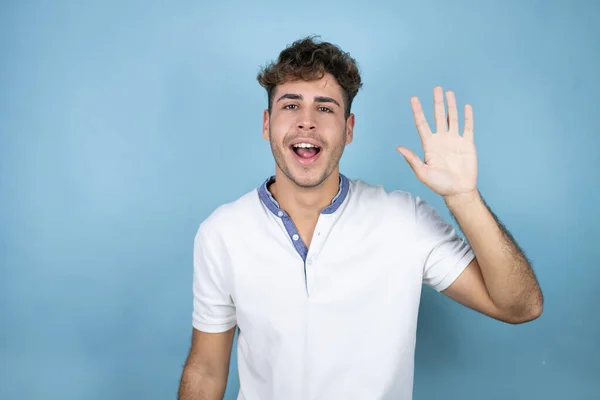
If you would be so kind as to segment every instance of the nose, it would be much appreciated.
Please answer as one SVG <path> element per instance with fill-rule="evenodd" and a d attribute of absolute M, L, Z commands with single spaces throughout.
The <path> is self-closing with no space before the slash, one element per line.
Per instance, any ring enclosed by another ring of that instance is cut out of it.
<path fill-rule="evenodd" d="M 309 110 L 305 109 L 304 112 L 300 113 L 298 117 L 299 117 L 297 123 L 297 128 L 300 130 L 305 130 L 309 131 L 317 129 L 316 128 L 316 122 L 313 113 Z"/>

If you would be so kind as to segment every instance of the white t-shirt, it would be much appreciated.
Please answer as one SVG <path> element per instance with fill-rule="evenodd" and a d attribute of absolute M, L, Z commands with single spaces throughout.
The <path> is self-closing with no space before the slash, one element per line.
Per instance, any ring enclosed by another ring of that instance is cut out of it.
<path fill-rule="evenodd" d="M 474 257 L 472 249 L 436 211 L 419 197 L 403 191 L 387 191 L 381 186 L 374 186 L 359 180 L 350 180 L 340 174 L 340 192 L 319 217 L 310 247 L 306 248 L 287 213 L 280 208 L 266 188 L 273 176 L 256 189 L 216 209 L 200 226 L 194 241 L 193 327 L 204 332 L 223 332 L 237 325 L 240 329 L 237 344 L 240 389 L 238 400 L 305 400 L 368 399 L 395 400 L 412 398 L 415 343 L 418 313 L 422 284 L 429 285 L 438 291 L 444 290 L 455 280 Z"/>

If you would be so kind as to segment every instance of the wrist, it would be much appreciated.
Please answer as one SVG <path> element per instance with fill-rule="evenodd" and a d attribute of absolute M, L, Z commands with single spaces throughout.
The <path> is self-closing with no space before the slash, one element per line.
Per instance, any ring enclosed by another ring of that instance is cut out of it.
<path fill-rule="evenodd" d="M 475 203 L 481 201 L 481 197 L 479 191 L 476 189 L 468 192 L 460 193 L 443 197 L 446 203 L 449 208 L 461 208 Z"/>

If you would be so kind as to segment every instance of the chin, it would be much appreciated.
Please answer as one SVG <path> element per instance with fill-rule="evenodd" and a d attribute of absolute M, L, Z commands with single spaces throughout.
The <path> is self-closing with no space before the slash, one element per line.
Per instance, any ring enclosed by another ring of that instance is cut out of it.
<path fill-rule="evenodd" d="M 312 169 L 308 171 L 303 168 L 299 168 L 294 171 L 288 171 L 291 173 L 286 174 L 291 181 L 298 186 L 304 188 L 309 188 L 316 187 L 322 184 L 327 178 L 331 174 L 324 170 L 318 169 Z"/>

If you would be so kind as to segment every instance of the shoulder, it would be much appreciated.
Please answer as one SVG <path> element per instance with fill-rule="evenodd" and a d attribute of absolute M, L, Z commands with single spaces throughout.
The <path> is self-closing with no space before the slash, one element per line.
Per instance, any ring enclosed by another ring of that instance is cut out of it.
<path fill-rule="evenodd" d="M 400 218 L 404 223 L 409 222 L 415 227 L 424 226 L 432 226 L 437 229 L 441 228 L 446 229 L 446 222 L 439 213 L 424 197 L 408 191 L 397 189 L 392 190 L 386 189 L 382 184 L 371 184 L 359 179 L 352 179 L 350 182 L 350 190 L 353 197 L 354 211 L 367 214 L 373 218 L 395 219 Z"/>
<path fill-rule="evenodd" d="M 456 230 L 434 206 L 423 197 L 404 190 L 389 190 L 380 185 L 373 185 L 360 180 L 351 180 L 350 189 L 354 191 L 354 202 L 353 216 L 363 216 L 363 220 L 369 219 L 381 226 L 385 226 L 393 230 L 403 229 L 411 233 L 417 241 L 421 241 L 425 243 L 434 243 L 451 242 L 457 238 Z"/>
<path fill-rule="evenodd" d="M 237 230 L 243 225 L 247 224 L 249 219 L 252 215 L 256 215 L 257 207 L 259 207 L 259 198 L 256 188 L 227 203 L 224 203 L 212 210 L 205 219 L 200 222 L 196 235 L 196 239 L 213 240 L 221 238 L 229 232 Z"/>
<path fill-rule="evenodd" d="M 406 213 L 413 215 L 416 213 L 416 208 L 422 200 L 417 196 L 410 192 L 398 189 L 391 190 L 386 188 L 381 184 L 372 184 L 360 179 L 350 179 L 350 191 L 356 205 L 366 207 L 371 210 L 388 212 L 391 211 Z"/>

